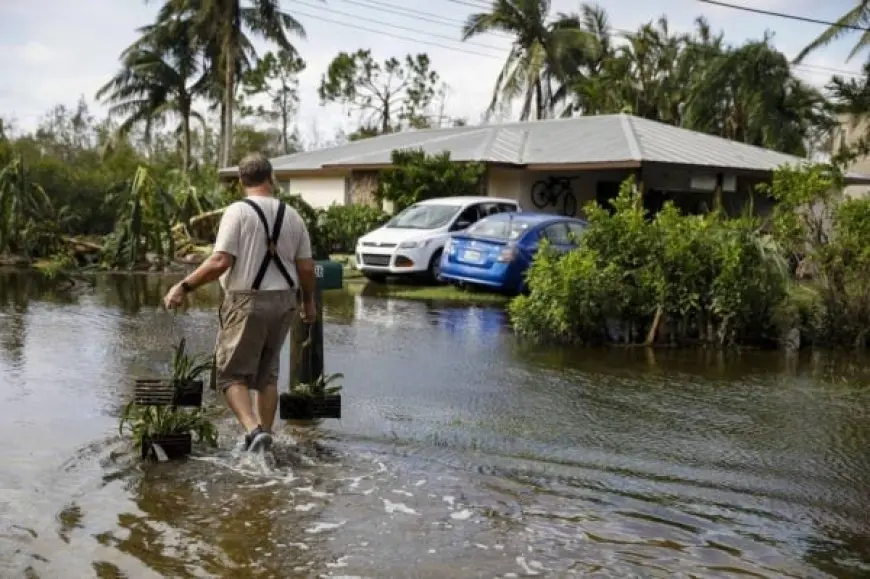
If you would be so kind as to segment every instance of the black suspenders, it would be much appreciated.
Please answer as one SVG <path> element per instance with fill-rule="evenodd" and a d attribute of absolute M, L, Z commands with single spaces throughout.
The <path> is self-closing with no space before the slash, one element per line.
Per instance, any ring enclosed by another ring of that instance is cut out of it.
<path fill-rule="evenodd" d="M 259 289 L 270 263 L 272 261 L 289 285 L 290 289 L 294 288 L 295 284 L 291 276 L 278 255 L 277 246 L 283 223 L 286 206 L 283 201 L 279 201 L 279 205 L 274 226 L 270 236 L 268 223 L 264 213 L 257 203 L 249 199 L 243 199 L 242 201 L 252 208 L 258 216 L 264 228 L 267 245 L 267 250 L 256 276 L 251 289 L 255 290 Z"/>

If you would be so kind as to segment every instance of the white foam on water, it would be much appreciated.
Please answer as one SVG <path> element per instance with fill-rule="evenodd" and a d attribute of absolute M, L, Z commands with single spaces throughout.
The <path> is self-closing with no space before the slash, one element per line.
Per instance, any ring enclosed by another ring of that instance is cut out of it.
<path fill-rule="evenodd" d="M 313 488 L 313 486 L 309 486 L 305 487 L 300 487 L 295 490 L 306 493 L 316 498 L 325 498 L 335 496 L 331 493 L 324 492 L 322 491 L 318 491 Z"/>
<path fill-rule="evenodd" d="M 427 481 L 425 480 L 427 479 L 422 479 L 414 483 L 414 486 L 417 487 L 423 486 Z"/>
<path fill-rule="evenodd" d="M 346 560 L 350 557 L 346 555 L 339 558 L 333 563 L 327 562 L 326 565 L 329 568 L 335 568 L 348 567 Z"/>
<path fill-rule="evenodd" d="M 468 509 L 463 509 L 462 511 L 451 513 L 451 518 L 457 520 L 467 520 L 472 517 L 473 512 Z"/>
<path fill-rule="evenodd" d="M 489 547 L 483 544 L 479 543 L 474 543 L 475 546 L 483 550 L 489 550 Z"/>
<path fill-rule="evenodd" d="M 397 512 L 405 514 L 416 515 L 420 515 L 417 511 L 409 507 L 403 503 L 394 503 L 386 499 L 382 499 L 384 504 L 385 510 L 388 514 L 391 514 Z"/>
<path fill-rule="evenodd" d="M 455 499 L 455 497 L 447 495 L 449 496 L 443 496 L 442 500 L 445 502 L 452 508 L 454 507 Z"/>
<path fill-rule="evenodd" d="M 309 550 L 309 546 L 304 543 L 300 543 L 276 543 L 275 546 L 279 548 L 295 547 L 303 551 Z"/>
<path fill-rule="evenodd" d="M 534 567 L 540 568 L 541 564 L 535 561 L 532 561 L 531 564 L 527 563 L 524 556 L 516 556 L 516 562 L 523 570 L 527 575 L 539 575 L 540 573 Z"/>
<path fill-rule="evenodd" d="M 319 506 L 315 503 L 305 503 L 307 504 L 300 505 L 296 505 L 295 508 L 296 511 L 306 512 L 311 510 Z"/>
<path fill-rule="evenodd" d="M 311 534 L 318 534 L 324 531 L 331 530 L 338 528 L 346 524 L 346 521 L 339 521 L 341 522 L 334 523 L 320 522 L 316 523 L 311 527 L 305 529 L 305 532 Z"/>
<path fill-rule="evenodd" d="M 393 489 L 392 492 L 394 493 L 403 495 L 409 497 L 414 497 L 413 493 L 400 489 Z"/>

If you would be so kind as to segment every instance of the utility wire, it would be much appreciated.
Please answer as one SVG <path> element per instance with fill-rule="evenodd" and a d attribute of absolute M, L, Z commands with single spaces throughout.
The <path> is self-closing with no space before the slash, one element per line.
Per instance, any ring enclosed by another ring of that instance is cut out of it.
<path fill-rule="evenodd" d="M 414 33 L 421 34 L 419 27 L 415 28 L 408 27 L 390 23 L 380 20 L 340 11 L 329 9 L 318 5 L 310 4 L 300 0 L 296 0 L 294 4 L 302 5 L 315 10 L 325 10 L 334 15 L 338 15 L 373 23 L 382 26 L 386 26 L 403 31 Z M 505 47 L 501 47 L 468 41 L 463 43 L 470 46 L 498 51 L 503 51 Z M 446 40 L 454 42 L 463 42 L 459 38 L 428 32 L 424 32 L 425 35 L 433 38 Z"/>
<path fill-rule="evenodd" d="M 792 68 L 799 70 L 803 70 L 809 73 L 819 73 L 838 74 L 843 76 L 858 77 L 862 77 L 861 73 L 805 63 L 791 64 Z M 751 9 L 745 7 L 728 4 L 717 0 L 698 0 L 703 3 L 728 7 L 777 16 L 789 17 L 795 19 L 829 25 L 836 25 L 836 24 L 818 20 L 811 19 L 807 19 L 797 16 L 784 15 L 779 13 L 761 10 Z M 452 3 L 475 8 L 482 10 L 491 10 L 492 6 L 484 2 L 472 2 L 468 0 L 444 0 Z M 633 31 L 616 28 L 611 28 L 612 31 L 625 36 L 637 35 L 637 31 Z M 870 31 L 870 28 L 866 28 L 845 26 L 845 27 L 860 30 Z M 343 0 L 347 2 L 355 0 Z M 366 1 L 372 2 L 375 0 L 367 0 Z M 464 23 L 457 21 L 462 25 Z"/>
<path fill-rule="evenodd" d="M 737 10 L 766 15 L 809 23 L 818 24 L 831 27 L 836 27 L 865 32 L 870 32 L 870 28 L 860 26 L 827 21 L 803 16 L 784 13 L 755 8 L 746 6 L 736 5 L 716 0 L 698 0 L 699 2 Z"/>
<path fill-rule="evenodd" d="M 432 13 L 398 6 L 377 0 L 343 0 L 344 2 L 357 5 L 369 10 L 384 11 L 408 18 L 427 21 L 444 26 L 463 25 L 462 21 L 438 16 Z M 457 52 L 496 59 L 503 57 L 455 46 L 450 46 L 436 42 L 403 36 L 381 30 L 367 28 L 344 22 L 333 20 L 324 16 L 301 13 L 297 10 L 300 15 L 345 27 L 353 28 L 402 40 L 424 44 Z M 399 30 L 429 37 L 491 50 L 504 51 L 502 47 L 467 41 L 444 35 L 424 31 L 350 13 L 330 10 L 330 14 L 348 17 Z M 844 76 L 859 77 L 860 73 L 804 63 L 790 65 L 795 69 L 813 73 L 839 74 Z M 459 4 L 483 9 L 483 6 L 460 0 L 446 0 Z M 326 10 L 323 6 L 308 4 L 297 0 L 297 3 L 316 10 Z M 636 34 L 636 32 L 614 28 L 614 32 L 626 35 Z M 499 34 L 511 38 L 509 34 Z M 704 2 L 715 0 L 698 0 Z"/>
<path fill-rule="evenodd" d="M 495 59 L 502 59 L 502 57 L 475 51 L 467 50 L 456 47 L 405 36 L 395 34 L 380 30 L 364 27 L 354 23 L 343 22 L 316 15 L 308 14 L 297 10 L 293 10 L 294 14 L 298 14 L 305 17 L 354 29 L 360 30 L 411 42 L 428 45 L 453 51 Z"/>

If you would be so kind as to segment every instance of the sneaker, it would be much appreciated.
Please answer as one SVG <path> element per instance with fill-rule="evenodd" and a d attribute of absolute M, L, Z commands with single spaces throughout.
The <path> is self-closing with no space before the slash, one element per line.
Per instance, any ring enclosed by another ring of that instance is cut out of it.
<path fill-rule="evenodd" d="M 268 451 L 272 444 L 272 437 L 270 433 L 264 430 L 261 426 L 258 426 L 245 436 L 245 440 L 244 449 L 249 452 Z"/>

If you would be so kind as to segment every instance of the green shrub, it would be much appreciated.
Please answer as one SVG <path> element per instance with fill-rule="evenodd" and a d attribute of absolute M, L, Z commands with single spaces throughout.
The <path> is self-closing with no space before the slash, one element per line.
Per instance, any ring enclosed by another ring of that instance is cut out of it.
<path fill-rule="evenodd" d="M 771 238 L 756 234 L 760 224 L 749 218 L 728 220 L 718 212 L 703 216 L 683 215 L 669 203 L 652 220 L 644 213 L 640 196 L 629 178 L 612 204 L 612 213 L 592 203 L 586 207 L 589 227 L 576 250 L 559 257 L 544 245 L 527 273 L 528 295 L 517 298 L 510 306 L 510 314 L 518 333 L 534 338 L 566 342 L 596 343 L 616 339 L 632 343 L 645 341 L 653 322 L 659 338 L 667 334 L 672 341 L 702 340 L 722 345 L 747 342 L 762 343 L 777 337 L 773 311 L 785 296 L 787 268 L 781 252 Z M 616 338 L 614 328 L 620 328 Z"/>
<path fill-rule="evenodd" d="M 317 260 L 324 260 L 329 258 L 329 252 L 326 242 L 326 236 L 319 224 L 319 212 L 306 202 L 301 196 L 284 193 L 280 193 L 279 198 L 295 209 L 306 224 L 309 234 L 311 242 L 313 257 Z"/>
<path fill-rule="evenodd" d="M 333 205 L 319 214 L 319 228 L 324 237 L 324 243 L 330 253 L 353 253 L 358 238 L 385 223 L 389 217 L 385 212 L 378 208 L 365 205 L 350 204 L 352 205 Z"/>
<path fill-rule="evenodd" d="M 812 272 L 814 278 L 810 283 L 817 297 L 811 315 L 806 315 L 802 332 L 816 345 L 864 348 L 870 343 L 870 239 L 870 199 L 842 199 L 843 175 L 839 167 L 823 164 L 803 167 L 784 167 L 775 173 L 771 184 L 761 188 L 779 202 L 773 214 L 772 222 L 777 238 L 789 253 L 801 261 L 803 271 Z"/>
<path fill-rule="evenodd" d="M 477 195 L 485 168 L 482 164 L 451 161 L 448 151 L 433 155 L 427 155 L 423 149 L 409 150 L 392 150 L 391 159 L 391 167 L 381 172 L 375 198 L 380 201 L 385 200 L 393 202 L 395 210 L 399 211 L 414 203 L 428 199 L 452 196 Z"/>

